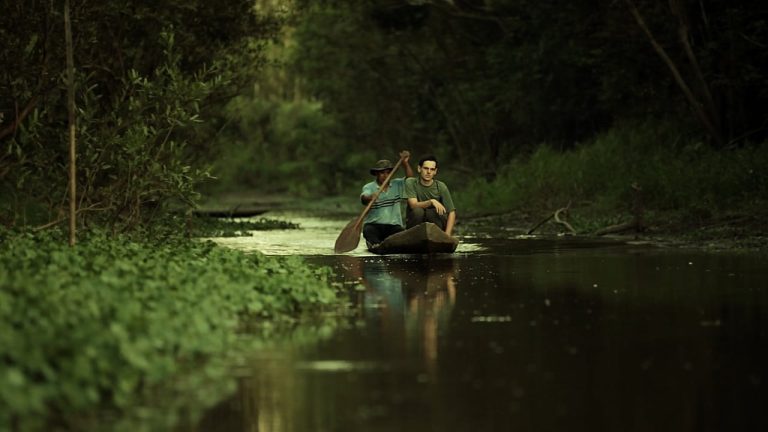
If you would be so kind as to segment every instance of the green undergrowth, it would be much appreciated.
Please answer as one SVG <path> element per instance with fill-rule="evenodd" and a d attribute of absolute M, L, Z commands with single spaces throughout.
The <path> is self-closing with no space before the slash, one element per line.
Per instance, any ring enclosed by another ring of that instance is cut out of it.
<path fill-rule="evenodd" d="M 677 135 L 673 129 L 658 125 L 646 124 L 618 128 L 572 150 L 563 152 L 542 145 L 531 155 L 519 158 L 504 166 L 493 180 L 476 179 L 464 186 L 456 195 L 460 207 L 475 215 L 521 212 L 544 215 L 564 206 L 571 209 L 569 216 L 578 231 L 589 232 L 596 228 L 630 220 L 636 209 L 640 209 L 647 221 L 683 228 L 701 225 L 718 218 L 733 218 L 765 208 L 768 203 L 768 176 L 762 174 L 768 162 L 768 146 L 754 146 L 717 150 L 699 142 Z"/>
<path fill-rule="evenodd" d="M 294 323 L 298 317 L 338 310 L 340 302 L 328 268 L 310 267 L 297 257 L 280 258 L 239 252 L 203 242 L 174 238 L 151 242 L 93 233 L 85 235 L 75 247 L 68 247 L 61 232 L 24 233 L 0 231 L 0 376 L 0 430 L 44 430 L 53 426 L 79 430 L 91 412 L 112 412 L 119 416 L 139 412 L 148 419 L 153 396 L 181 386 L 186 394 L 204 400 L 207 393 L 195 388 L 195 383 L 218 382 L 227 373 L 220 360 L 244 349 L 244 328 L 267 328 Z"/>

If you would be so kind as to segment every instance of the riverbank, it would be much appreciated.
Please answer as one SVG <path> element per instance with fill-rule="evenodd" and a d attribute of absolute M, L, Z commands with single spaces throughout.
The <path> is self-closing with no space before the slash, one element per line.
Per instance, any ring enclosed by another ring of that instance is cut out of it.
<path fill-rule="evenodd" d="M 463 219 L 459 229 L 474 229 L 492 226 L 505 226 L 509 232 L 525 236 L 534 228 L 533 234 L 548 236 L 556 235 L 601 238 L 610 238 L 624 241 L 645 242 L 663 247 L 687 248 L 703 250 L 720 251 L 768 252 L 768 234 L 764 222 L 768 216 L 765 212 L 756 212 L 752 214 L 726 214 L 695 220 L 689 218 L 682 212 L 655 213 L 643 219 L 638 229 L 631 224 L 633 218 L 627 215 L 623 217 L 611 217 L 597 213 L 588 209 L 573 209 L 560 214 L 561 221 L 569 224 L 576 232 L 572 232 L 564 223 L 558 223 L 552 216 L 555 211 L 523 212 L 510 212 L 488 215 L 469 215 Z M 618 227 L 624 225 L 629 227 L 604 235 L 595 234 L 601 229 L 613 226 Z"/>
<path fill-rule="evenodd" d="M 74 430 L 103 429 L 103 416 L 109 416 L 110 431 L 115 424 L 140 425 L 147 430 L 168 430 L 181 415 L 209 406 L 234 389 L 230 363 L 256 346 L 270 330 L 291 327 L 303 317 L 337 312 L 344 305 L 329 277 L 330 269 L 307 266 L 299 257 L 269 257 L 256 253 L 249 254 L 180 236 L 141 240 L 98 232 L 82 233 L 76 248 L 68 247 L 65 233 L 54 230 L 32 233 L 0 231 L 0 340 L 5 358 L 0 367 L 0 430 Z"/>

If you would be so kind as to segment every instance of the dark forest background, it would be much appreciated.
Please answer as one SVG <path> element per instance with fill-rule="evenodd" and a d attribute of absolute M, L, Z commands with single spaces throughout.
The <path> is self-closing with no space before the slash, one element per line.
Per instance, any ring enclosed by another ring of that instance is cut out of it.
<path fill-rule="evenodd" d="M 402 149 L 439 155 L 442 178 L 450 183 L 465 211 L 488 212 L 566 205 L 600 207 L 604 213 L 627 211 L 633 190 L 643 190 L 649 209 L 680 209 L 703 220 L 726 211 L 750 212 L 764 207 L 768 189 L 764 168 L 768 160 L 768 14 L 763 0 L 578 0 L 567 2 L 516 0 L 378 0 L 296 1 L 188 0 L 87 2 L 72 0 L 78 133 L 78 217 L 81 225 L 104 224 L 127 230 L 174 211 L 193 208 L 201 199 L 241 189 L 297 197 L 347 195 L 354 200 L 371 164 Z M 67 120 L 62 2 L 1 0 L 0 35 L 0 223 L 11 226 L 63 221 L 67 204 Z"/>

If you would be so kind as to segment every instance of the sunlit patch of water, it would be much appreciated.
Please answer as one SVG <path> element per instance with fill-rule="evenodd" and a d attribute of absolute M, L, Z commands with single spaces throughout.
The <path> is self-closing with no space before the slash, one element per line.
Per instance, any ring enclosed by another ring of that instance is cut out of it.
<path fill-rule="evenodd" d="M 290 222 L 299 225 L 299 229 L 290 229 L 259 231 L 251 231 L 249 236 L 235 237 L 220 237 L 208 239 L 218 244 L 247 252 L 253 252 L 257 251 L 269 255 L 305 255 L 309 256 L 324 255 L 335 255 L 334 246 L 336 240 L 350 219 L 329 218 L 312 216 L 300 213 L 280 212 L 272 212 L 260 215 L 258 217 Z M 476 243 L 460 238 L 461 242 L 456 250 L 458 254 L 482 251 L 483 247 Z M 362 238 L 356 249 L 345 254 L 352 256 L 376 256 L 366 249 L 365 242 Z"/>
<path fill-rule="evenodd" d="M 340 360 L 317 360 L 315 361 L 305 361 L 296 363 L 296 368 L 300 370 L 319 372 L 326 372 L 330 373 L 337 372 L 341 372 L 380 371 L 391 368 L 388 365 L 380 362 L 358 361 L 359 362 Z"/>

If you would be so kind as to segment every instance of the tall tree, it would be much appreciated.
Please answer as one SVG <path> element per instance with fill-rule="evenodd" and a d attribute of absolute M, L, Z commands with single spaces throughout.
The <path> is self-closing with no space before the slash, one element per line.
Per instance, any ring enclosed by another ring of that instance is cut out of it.
<path fill-rule="evenodd" d="M 629 10 L 655 50 L 670 70 L 672 75 L 704 127 L 718 146 L 722 146 L 724 140 L 720 122 L 720 115 L 716 107 L 710 91 L 696 56 L 691 46 L 690 26 L 688 24 L 689 18 L 683 2 L 679 0 L 669 0 L 671 14 L 678 18 L 678 37 L 690 65 L 697 86 L 690 85 L 689 80 L 684 77 L 676 63 L 670 56 L 667 51 L 657 40 L 633 0 L 624 0 Z M 697 95 L 694 89 L 699 89 Z"/>

